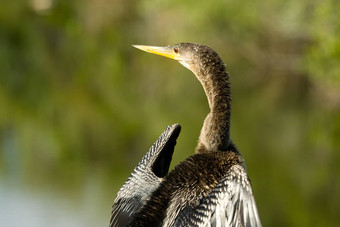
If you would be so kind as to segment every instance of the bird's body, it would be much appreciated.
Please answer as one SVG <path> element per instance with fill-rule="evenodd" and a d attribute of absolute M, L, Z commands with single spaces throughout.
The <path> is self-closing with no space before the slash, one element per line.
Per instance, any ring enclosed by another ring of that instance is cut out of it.
<path fill-rule="evenodd" d="M 261 226 L 250 183 L 243 158 L 230 139 L 230 123 L 231 101 L 229 77 L 224 63 L 215 51 L 209 47 L 203 45 L 190 43 L 181 43 L 170 47 L 134 46 L 140 49 L 177 60 L 194 73 L 203 86 L 209 102 L 210 112 L 205 119 L 194 155 L 188 158 L 175 167 L 164 179 L 151 194 L 149 198 L 141 208 L 132 214 L 131 221 L 127 226 Z"/>
<path fill-rule="evenodd" d="M 209 195 L 213 188 L 218 184 L 229 169 L 234 165 L 243 165 L 242 157 L 232 148 L 230 151 L 222 152 L 202 153 L 191 156 L 176 166 L 174 170 L 167 175 L 164 180 L 152 195 L 150 201 L 136 214 L 130 226 L 174 226 L 177 218 L 183 214 L 184 209 L 188 210 L 197 207 L 201 200 Z"/>

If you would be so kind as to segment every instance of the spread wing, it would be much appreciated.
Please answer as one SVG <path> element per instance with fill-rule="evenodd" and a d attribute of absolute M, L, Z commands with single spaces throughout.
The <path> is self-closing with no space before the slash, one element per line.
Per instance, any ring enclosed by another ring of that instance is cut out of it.
<path fill-rule="evenodd" d="M 167 128 L 149 150 L 136 167 L 125 183 L 119 191 L 113 205 L 110 223 L 110 227 L 126 226 L 130 222 L 132 217 L 149 199 L 152 193 L 159 185 L 163 180 L 164 177 L 168 172 L 175 145 L 176 145 L 176 140 L 179 135 L 181 127 L 177 124 L 172 125 L 167 127 Z"/>
<path fill-rule="evenodd" d="M 260 227 L 262 226 L 260 220 L 252 190 L 245 168 L 239 165 L 235 165 L 230 169 L 226 175 L 212 191 L 207 197 L 203 198 L 198 206 L 193 208 L 186 207 L 178 216 L 175 226 L 198 226 L 202 227 L 215 226 L 225 226 Z"/>

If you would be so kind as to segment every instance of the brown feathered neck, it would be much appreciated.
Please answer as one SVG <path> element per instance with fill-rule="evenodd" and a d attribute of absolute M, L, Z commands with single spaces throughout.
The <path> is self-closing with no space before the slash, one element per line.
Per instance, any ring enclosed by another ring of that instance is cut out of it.
<path fill-rule="evenodd" d="M 229 78 L 225 65 L 221 58 L 217 54 L 209 48 L 206 52 L 201 53 L 201 59 L 199 63 L 189 68 L 196 76 L 203 86 L 205 92 L 209 103 L 210 111 L 204 122 L 201 132 L 198 145 L 196 149 L 196 153 L 201 153 L 226 150 L 230 143 L 230 125 L 231 103 L 231 94 Z"/>

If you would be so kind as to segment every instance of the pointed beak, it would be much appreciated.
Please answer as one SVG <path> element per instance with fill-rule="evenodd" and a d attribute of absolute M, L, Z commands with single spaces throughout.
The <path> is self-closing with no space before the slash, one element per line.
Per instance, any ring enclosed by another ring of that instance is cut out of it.
<path fill-rule="evenodd" d="M 160 55 L 166 57 L 176 60 L 182 60 L 179 54 L 174 53 L 173 49 L 171 46 L 163 47 L 154 46 L 138 45 L 133 45 L 133 47 L 134 47 L 141 50 L 154 54 Z"/>

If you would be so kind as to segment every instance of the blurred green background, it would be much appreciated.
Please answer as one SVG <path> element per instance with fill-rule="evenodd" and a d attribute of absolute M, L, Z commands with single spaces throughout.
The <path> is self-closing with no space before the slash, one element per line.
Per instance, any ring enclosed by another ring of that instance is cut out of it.
<path fill-rule="evenodd" d="M 147 150 L 169 124 L 180 123 L 183 128 L 173 158 L 172 167 L 193 153 L 203 121 L 209 110 L 207 100 L 200 84 L 192 73 L 174 61 L 133 49 L 132 44 L 165 45 L 186 41 L 206 44 L 217 50 L 226 63 L 231 76 L 233 103 L 231 136 L 246 160 L 263 226 L 337 226 L 340 207 L 340 0 L 318 0 L 218 0 L 206 1 L 94 0 L 72 1 L 40 0 L 22 1 L 3 1 L 0 8 L 0 226 L 107 226 L 110 218 L 111 206 L 118 190 Z"/>

